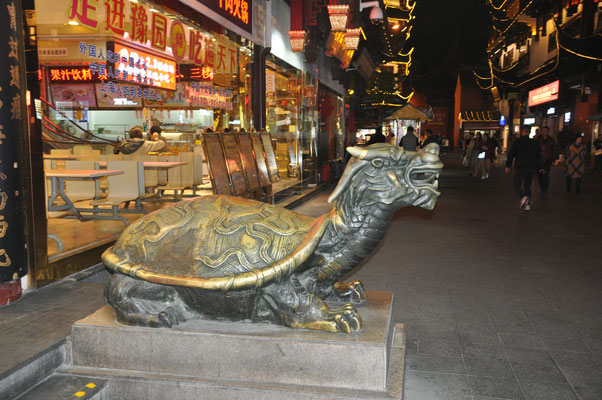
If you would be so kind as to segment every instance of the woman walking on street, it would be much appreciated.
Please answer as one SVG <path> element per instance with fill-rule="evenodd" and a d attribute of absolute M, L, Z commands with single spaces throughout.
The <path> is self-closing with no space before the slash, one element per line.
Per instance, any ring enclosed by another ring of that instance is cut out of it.
<path fill-rule="evenodd" d="M 578 136 L 568 150 L 565 163 L 566 169 L 566 174 L 567 192 L 571 192 L 571 184 L 574 179 L 575 182 L 575 193 L 579 194 L 581 182 L 584 171 L 584 164 L 585 148 L 582 142 L 583 140 L 582 136 Z"/>
<path fill-rule="evenodd" d="M 492 143 L 489 139 L 487 135 L 482 135 L 482 138 L 478 148 L 474 149 L 477 154 L 478 169 L 476 169 L 477 173 L 480 171 L 481 179 L 488 179 L 490 171 L 491 163 L 495 156 L 495 151 Z M 477 178 L 477 174 L 475 174 L 475 178 Z"/>

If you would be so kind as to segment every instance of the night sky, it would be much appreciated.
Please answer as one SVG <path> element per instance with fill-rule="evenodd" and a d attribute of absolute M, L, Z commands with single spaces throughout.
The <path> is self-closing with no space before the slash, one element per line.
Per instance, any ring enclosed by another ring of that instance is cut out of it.
<path fill-rule="evenodd" d="M 436 0 L 417 0 L 413 15 L 417 18 L 413 22 L 413 29 L 411 33 L 410 42 L 415 48 L 412 58 L 413 62 L 410 76 L 413 87 L 417 90 L 425 93 L 431 98 L 437 98 L 448 97 L 454 88 L 458 69 L 462 66 L 474 67 L 480 65 L 487 66 L 486 49 L 491 29 L 491 21 L 486 0 L 458 0 L 454 1 Z"/>

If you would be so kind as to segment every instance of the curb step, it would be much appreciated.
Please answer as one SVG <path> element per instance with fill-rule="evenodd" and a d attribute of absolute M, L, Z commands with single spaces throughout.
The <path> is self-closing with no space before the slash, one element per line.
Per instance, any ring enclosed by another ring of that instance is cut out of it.
<path fill-rule="evenodd" d="M 107 386 L 108 380 L 100 378 L 92 378 L 84 376 L 66 375 L 58 373 L 54 373 L 46 379 L 18 397 L 14 400 L 36 400 L 40 399 L 49 400 L 79 399 L 84 400 L 101 400 L 106 398 L 103 394 L 104 390 Z"/>
<path fill-rule="evenodd" d="M 79 376 L 92 382 L 103 380 L 110 382 L 105 397 L 92 400 L 118 399 L 116 398 L 131 399 L 158 400 L 168 399 L 185 400 L 198 398 L 205 399 L 215 399 L 278 400 L 285 398 L 299 400 L 393 400 L 403 398 L 397 393 L 393 394 L 382 392 L 354 390 L 335 388 L 267 383 L 259 383 L 248 381 L 242 381 L 207 379 L 197 377 L 160 373 L 64 365 L 61 369 L 61 373 Z"/>

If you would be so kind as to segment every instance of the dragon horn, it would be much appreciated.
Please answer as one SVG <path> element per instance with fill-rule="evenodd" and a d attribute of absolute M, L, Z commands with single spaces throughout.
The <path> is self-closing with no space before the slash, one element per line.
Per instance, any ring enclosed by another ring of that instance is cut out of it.
<path fill-rule="evenodd" d="M 355 175 L 357 171 L 363 167 L 365 163 L 356 158 L 352 158 L 348 163 L 337 185 L 334 190 L 328 198 L 328 202 L 332 203 L 348 188 L 352 181 L 353 176 Z M 352 147 L 346 148 L 351 154 L 355 156 L 350 149 L 365 150 Z"/>
<path fill-rule="evenodd" d="M 393 146 L 386 144 L 382 144 L 374 144 L 370 146 L 362 148 L 356 147 L 348 147 L 347 150 L 352 156 L 360 160 L 366 160 L 370 161 L 376 158 L 389 158 L 391 154 L 390 151 Z"/>

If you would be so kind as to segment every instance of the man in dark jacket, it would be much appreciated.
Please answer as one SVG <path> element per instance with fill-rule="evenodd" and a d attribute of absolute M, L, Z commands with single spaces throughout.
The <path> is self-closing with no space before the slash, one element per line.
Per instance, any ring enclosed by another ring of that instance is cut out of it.
<path fill-rule="evenodd" d="M 427 137 L 426 138 L 420 147 L 421 148 L 425 148 L 428 144 L 433 143 L 440 145 L 440 138 L 437 134 L 437 136 L 433 135 L 433 133 L 431 129 L 426 129 L 426 133 Z"/>
<path fill-rule="evenodd" d="M 537 142 L 529 137 L 529 129 L 524 126 L 521 130 L 521 136 L 513 142 L 512 146 L 508 154 L 505 172 L 509 173 L 514 160 L 515 175 L 514 173 L 514 188 L 520 198 L 520 210 L 530 210 L 531 187 L 532 181 L 538 171 L 542 173 L 541 162 L 541 155 L 539 146 Z"/>
<path fill-rule="evenodd" d="M 542 129 L 542 133 L 537 139 L 540 147 L 541 157 L 541 167 L 544 172 L 539 174 L 539 182 L 542 193 L 547 193 L 549 186 L 549 177 L 551 166 L 554 160 L 554 153 L 555 141 L 549 134 L 550 129 L 546 125 Z"/>
<path fill-rule="evenodd" d="M 418 139 L 414 133 L 414 128 L 411 126 L 409 126 L 406 133 L 402 138 L 400 141 L 400 147 L 402 147 L 407 151 L 416 151 L 417 149 L 418 143 Z"/>

